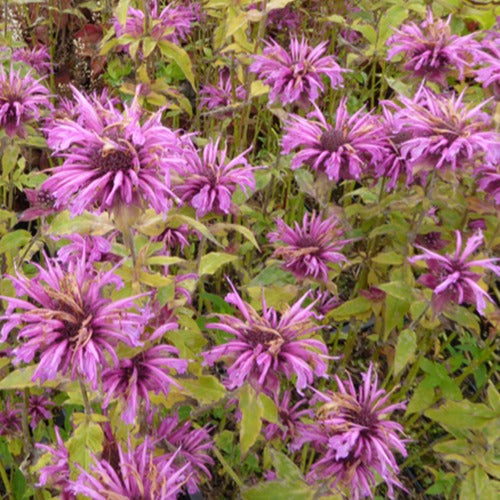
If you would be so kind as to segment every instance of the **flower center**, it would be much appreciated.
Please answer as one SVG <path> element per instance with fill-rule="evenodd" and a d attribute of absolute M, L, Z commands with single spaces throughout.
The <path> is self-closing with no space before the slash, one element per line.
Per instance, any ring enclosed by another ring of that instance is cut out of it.
<path fill-rule="evenodd" d="M 48 191 L 46 190 L 41 190 L 37 192 L 36 196 L 36 200 L 38 205 L 43 208 L 51 208 L 54 206 L 55 200 L 54 196 Z"/>
<path fill-rule="evenodd" d="M 256 325 L 249 334 L 248 339 L 254 348 L 258 345 L 263 345 L 267 347 L 269 352 L 273 355 L 277 355 L 280 351 L 281 347 L 284 344 L 284 340 L 280 333 L 274 329 L 263 325 Z"/>
<path fill-rule="evenodd" d="M 324 132 L 320 139 L 320 145 L 322 149 L 330 152 L 334 152 L 338 150 L 342 145 L 346 143 L 346 138 L 343 132 L 339 130 L 335 129 L 331 129 Z"/>
<path fill-rule="evenodd" d="M 118 150 L 113 150 L 113 151 L 102 153 L 99 159 L 99 165 L 100 169 L 106 173 L 111 172 L 126 171 L 133 168 L 132 157 L 130 153 L 124 151 Z"/>

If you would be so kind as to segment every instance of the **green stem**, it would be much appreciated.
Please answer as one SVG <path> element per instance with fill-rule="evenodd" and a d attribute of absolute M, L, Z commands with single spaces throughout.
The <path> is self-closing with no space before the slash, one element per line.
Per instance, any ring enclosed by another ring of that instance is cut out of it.
<path fill-rule="evenodd" d="M 82 398 L 84 403 L 85 413 L 89 417 L 92 413 L 92 409 L 89 401 L 88 396 L 85 385 L 82 380 L 81 378 L 78 379 L 80 388 L 82 394 Z"/>
<path fill-rule="evenodd" d="M 0 461 L 0 477 L 1 477 L 5 487 L 5 490 L 7 498 L 13 498 L 13 495 L 9 479 L 3 464 L 1 460 Z"/>

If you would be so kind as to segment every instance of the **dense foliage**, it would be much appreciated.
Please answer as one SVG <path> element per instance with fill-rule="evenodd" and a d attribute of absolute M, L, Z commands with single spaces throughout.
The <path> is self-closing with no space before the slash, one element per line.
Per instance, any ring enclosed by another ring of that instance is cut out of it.
<path fill-rule="evenodd" d="M 194 497 L 259 499 L 422 498 L 496 499 L 500 495 L 498 357 L 499 306 L 500 190 L 500 37 L 494 4 L 461 0 L 324 1 L 320 0 L 125 0 L 113 1 L 13 0 L 2 4 L 0 64 L 0 267 L 0 494 L 5 498 L 173 499 Z"/>

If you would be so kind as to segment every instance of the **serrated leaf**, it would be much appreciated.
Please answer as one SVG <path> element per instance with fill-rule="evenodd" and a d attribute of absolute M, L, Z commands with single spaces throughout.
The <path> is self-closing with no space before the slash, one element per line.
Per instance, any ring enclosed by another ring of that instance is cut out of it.
<path fill-rule="evenodd" d="M 404 259 L 402 255 L 394 251 L 387 252 L 383 252 L 378 254 L 374 257 L 372 259 L 373 262 L 384 265 L 399 265 L 403 264 Z"/>
<path fill-rule="evenodd" d="M 18 250 L 21 248 L 31 240 L 32 236 L 30 232 L 25 230 L 20 229 L 8 233 L 3 236 L 0 240 L 0 253 L 4 253 Z"/>
<path fill-rule="evenodd" d="M 198 273 L 200 276 L 206 274 L 214 274 L 218 269 L 224 265 L 234 261 L 238 260 L 238 256 L 221 252 L 212 252 L 205 255 L 201 258 Z"/>
<path fill-rule="evenodd" d="M 451 429 L 479 429 L 490 422 L 500 417 L 499 412 L 491 409 L 481 403 L 475 404 L 467 400 L 463 400 L 459 402 L 447 401 L 437 409 L 430 409 L 425 412 L 425 416 L 436 421 L 440 424 Z"/>
<path fill-rule="evenodd" d="M 300 481 L 304 479 L 303 478 L 301 471 L 293 461 L 283 453 L 278 451 L 274 449 L 270 449 L 271 462 L 277 474 L 278 478 L 286 480 L 296 480 Z"/>
<path fill-rule="evenodd" d="M 7 179 L 9 178 L 9 174 L 13 171 L 17 164 L 17 162 L 20 152 L 20 147 L 16 144 L 9 144 L 4 150 L 2 156 L 2 178 Z"/>
<path fill-rule="evenodd" d="M 414 357 L 417 346 L 417 341 L 416 334 L 413 330 L 405 329 L 399 334 L 395 353 L 394 366 L 394 375 L 398 375 L 405 367 L 409 366 L 410 362 Z"/>
<path fill-rule="evenodd" d="M 409 415 L 413 413 L 419 413 L 425 410 L 431 406 L 434 400 L 435 395 L 434 388 L 436 386 L 436 382 L 430 377 L 424 377 L 424 378 L 417 387 L 414 392 L 407 407 L 406 411 L 406 415 Z"/>
<path fill-rule="evenodd" d="M 263 407 L 259 400 L 255 391 L 249 384 L 245 384 L 239 391 L 239 406 L 242 416 L 240 423 L 240 443 L 242 455 L 246 455 L 251 446 L 255 443 L 260 433 L 262 426 Z"/>
<path fill-rule="evenodd" d="M 273 400 L 268 396 L 263 393 L 260 393 L 258 398 L 260 404 L 262 408 L 262 418 L 269 422 L 274 423 L 278 423 L 278 410 Z"/>
<path fill-rule="evenodd" d="M 0 382 L 0 390 L 12 390 L 14 389 L 18 390 L 35 386 L 35 384 L 32 380 L 33 375 L 38 365 L 31 365 L 26 367 L 16 369 L 3 378 Z"/>
<path fill-rule="evenodd" d="M 187 392 L 201 403 L 204 404 L 208 404 L 221 399 L 226 395 L 226 389 L 214 376 L 208 375 L 202 375 L 194 379 L 184 379 L 180 382 Z"/>
<path fill-rule="evenodd" d="M 71 463 L 78 463 L 86 470 L 88 470 L 91 462 L 91 453 L 96 454 L 101 452 L 103 448 L 104 434 L 101 427 L 98 423 L 87 420 L 76 428 L 73 435 L 67 442 L 67 446 Z"/>
<path fill-rule="evenodd" d="M 353 317 L 364 314 L 371 311 L 371 304 L 370 300 L 362 296 L 361 296 L 343 303 L 332 311 L 327 315 L 328 319 L 330 317 L 338 321 L 343 321 L 348 320 Z"/>

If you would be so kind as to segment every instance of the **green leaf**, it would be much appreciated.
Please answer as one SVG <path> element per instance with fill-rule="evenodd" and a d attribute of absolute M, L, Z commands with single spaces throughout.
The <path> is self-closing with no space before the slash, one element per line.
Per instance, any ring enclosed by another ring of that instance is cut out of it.
<path fill-rule="evenodd" d="M 259 80 L 256 80 L 251 83 L 250 93 L 250 97 L 252 97 L 252 98 L 267 94 L 269 91 L 270 87 Z"/>
<path fill-rule="evenodd" d="M 466 308 L 459 306 L 455 306 L 450 310 L 443 313 L 445 317 L 449 318 L 470 331 L 478 335 L 480 334 L 480 325 L 477 316 Z"/>
<path fill-rule="evenodd" d="M 219 268 L 228 263 L 238 260 L 238 256 L 221 252 L 212 252 L 205 255 L 201 258 L 198 273 L 200 276 L 206 274 L 214 274 Z"/>
<path fill-rule="evenodd" d="M 174 214 L 169 214 L 168 219 L 169 227 L 176 228 L 183 224 L 186 224 L 194 229 L 199 232 L 209 240 L 219 247 L 223 247 L 212 234 L 204 224 L 193 218 L 187 215 L 179 213 Z"/>
<path fill-rule="evenodd" d="M 166 277 L 159 273 L 148 273 L 142 270 L 139 275 L 139 281 L 144 284 L 145 284 L 154 288 L 160 288 L 171 285 L 173 282 L 173 278 L 169 276 Z"/>
<path fill-rule="evenodd" d="M 152 256 L 147 259 L 146 262 L 147 265 L 157 265 L 168 266 L 176 264 L 183 262 L 185 262 L 185 260 L 179 257 L 171 256 Z"/>
<path fill-rule="evenodd" d="M 460 493 L 459 500 L 497 500 L 499 490 L 500 482 L 492 480 L 491 481 L 485 471 L 479 466 L 477 466 L 468 472 L 465 479 L 462 483 Z"/>
<path fill-rule="evenodd" d="M 488 403 L 491 408 L 496 412 L 499 413 L 500 411 L 500 394 L 496 388 L 491 380 L 490 379 L 487 392 L 488 398 Z"/>
<path fill-rule="evenodd" d="M 434 389 L 437 383 L 429 376 L 425 376 L 415 390 L 408 404 L 406 411 L 406 415 L 409 415 L 413 413 L 419 413 L 431 406 L 434 400 L 435 394 Z"/>
<path fill-rule="evenodd" d="M 176 62 L 176 63 L 182 71 L 184 75 L 194 89 L 195 85 L 194 75 L 192 69 L 192 64 L 188 54 L 185 50 L 171 42 L 165 40 L 161 40 L 158 44 L 163 55 L 168 58 Z"/>
<path fill-rule="evenodd" d="M 255 443 L 260 433 L 262 426 L 263 407 L 260 403 L 255 391 L 249 384 L 245 384 L 239 391 L 239 406 L 242 416 L 240 423 L 240 442 L 242 455 L 246 455 L 251 446 Z"/>
<path fill-rule="evenodd" d="M 481 403 L 475 404 L 467 400 L 463 400 L 459 402 L 447 401 L 437 409 L 430 409 L 425 412 L 425 416 L 436 421 L 445 427 L 452 429 L 479 429 L 494 420 L 500 417 L 499 412 L 491 409 Z"/>
<path fill-rule="evenodd" d="M 306 483 L 302 481 L 268 481 L 247 489 L 242 492 L 242 496 L 244 500 L 312 500 L 314 497 L 314 490 Z"/>
<path fill-rule="evenodd" d="M 30 232 L 25 230 L 20 229 L 8 233 L 3 236 L 0 240 L 0 252 L 3 253 L 17 251 L 21 248 L 31 240 L 32 236 Z"/>
<path fill-rule="evenodd" d="M 218 234 L 222 231 L 229 231 L 233 230 L 238 232 L 244 236 L 248 241 L 250 241 L 255 248 L 260 251 L 258 243 L 252 231 L 246 227 L 242 225 L 229 223 L 218 223 L 211 226 L 210 228 L 213 234 Z"/>
<path fill-rule="evenodd" d="M 417 344 L 416 334 L 413 330 L 405 329 L 399 335 L 395 353 L 394 366 L 394 375 L 398 375 L 405 367 L 409 365 L 414 356 L 416 350 Z"/>
<path fill-rule="evenodd" d="M 395 5 L 390 7 L 382 17 L 379 23 L 379 36 L 377 46 L 378 49 L 384 48 L 383 47 L 388 38 L 393 34 L 393 30 L 401 25 L 403 21 L 407 19 L 409 11 L 402 5 Z"/>
<path fill-rule="evenodd" d="M 70 461 L 73 465 L 75 462 L 81 465 L 87 471 L 91 462 L 91 453 L 96 454 L 101 452 L 103 448 L 104 434 L 101 427 L 98 423 L 94 422 L 90 420 L 85 420 L 78 426 L 76 428 L 72 437 L 68 440 L 67 445 Z"/>
<path fill-rule="evenodd" d="M 402 255 L 394 251 L 387 252 L 380 253 L 371 259 L 372 261 L 378 264 L 387 265 L 399 265 L 403 264 L 404 259 Z"/>
<path fill-rule="evenodd" d="M 269 422 L 274 423 L 278 423 L 278 411 L 276 405 L 272 399 L 263 393 L 259 393 L 259 403 L 262 408 L 262 418 Z"/>
<path fill-rule="evenodd" d="M 157 45 L 157 41 L 150 37 L 147 37 L 143 39 L 143 54 L 146 59 L 153 52 Z"/>
<path fill-rule="evenodd" d="M 327 315 L 327 318 L 331 317 L 337 321 L 343 321 L 348 320 L 352 317 L 364 314 L 371 311 L 371 304 L 370 300 L 365 297 L 361 296 L 343 303 L 343 304 L 336 308 Z"/>
<path fill-rule="evenodd" d="M 18 158 L 20 153 L 20 147 L 16 144 L 9 144 L 4 150 L 2 157 L 2 179 L 8 179 L 10 174 L 14 169 L 16 167 Z"/>
<path fill-rule="evenodd" d="M 128 8 L 130 1 L 131 0 L 119 0 L 119 2 L 115 12 L 120 25 L 125 26 L 127 18 Z"/>
<path fill-rule="evenodd" d="M 38 365 L 31 365 L 26 367 L 20 368 L 15 370 L 10 373 L 0 381 L 0 390 L 11 390 L 15 389 L 17 390 L 32 387 L 36 385 L 32 380 L 33 375 Z"/>
<path fill-rule="evenodd" d="M 270 449 L 271 462 L 277 474 L 278 478 L 286 480 L 295 480 L 299 481 L 303 480 L 303 476 L 300 470 L 294 462 L 287 456 L 285 454 L 274 449 Z"/>
<path fill-rule="evenodd" d="M 226 394 L 226 388 L 220 383 L 216 377 L 209 375 L 202 375 L 194 379 L 184 379 L 180 381 L 185 390 L 202 404 L 208 404 L 222 399 Z"/>

